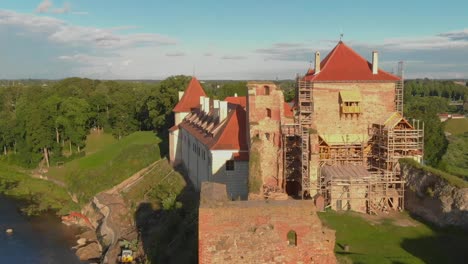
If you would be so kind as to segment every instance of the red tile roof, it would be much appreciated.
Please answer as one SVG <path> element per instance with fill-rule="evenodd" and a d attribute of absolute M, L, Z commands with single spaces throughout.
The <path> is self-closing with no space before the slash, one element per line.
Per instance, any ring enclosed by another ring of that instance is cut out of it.
<path fill-rule="evenodd" d="M 292 108 L 289 103 L 285 102 L 284 103 L 284 113 L 285 117 L 293 117 L 293 115 L 294 117 Z"/>
<path fill-rule="evenodd" d="M 241 96 L 239 97 L 226 97 L 225 100 L 226 101 L 230 103 L 240 105 L 244 108 L 246 107 L 246 96 Z"/>
<path fill-rule="evenodd" d="M 196 77 L 192 77 L 192 78 L 189 84 L 182 97 L 175 107 L 174 106 L 173 112 L 191 112 L 191 109 L 194 108 L 198 107 L 200 103 L 200 96 L 206 96 L 206 94 L 198 80 L 197 81 Z"/>
<path fill-rule="evenodd" d="M 248 150 L 247 142 L 247 138 L 246 119 L 246 112 L 241 106 L 237 106 L 234 111 L 229 114 L 227 122 L 224 128 L 221 132 L 219 137 L 215 144 L 210 149 L 217 150 L 227 149 L 232 150 Z"/>
<path fill-rule="evenodd" d="M 208 120 L 208 124 L 204 125 L 209 128 L 212 124 L 211 133 L 201 127 L 190 120 L 184 119 L 179 126 L 185 130 L 210 149 L 215 150 L 248 150 L 247 142 L 246 113 L 242 106 L 235 104 L 228 104 L 229 112 L 224 122 L 219 123 L 217 119 L 211 118 L 213 114 L 211 111 L 208 115 L 206 115 L 200 112 L 199 109 L 192 111 L 192 115 L 196 115 L 197 117 L 188 115 L 189 119 L 200 120 Z"/>
<path fill-rule="evenodd" d="M 321 70 L 318 74 L 314 75 L 315 71 L 308 71 L 304 79 L 308 81 L 393 81 L 397 81 L 401 78 L 381 70 L 378 70 L 378 74 L 372 74 L 372 64 L 349 47 L 340 41 L 330 53 L 320 63 Z"/>

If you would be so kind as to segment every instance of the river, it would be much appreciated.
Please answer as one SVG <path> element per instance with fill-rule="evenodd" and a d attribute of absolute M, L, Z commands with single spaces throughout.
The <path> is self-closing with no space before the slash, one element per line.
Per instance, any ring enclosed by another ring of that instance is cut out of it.
<path fill-rule="evenodd" d="M 0 263 L 43 264 L 52 264 L 59 263 L 76 264 L 81 263 L 71 249 L 76 240 L 75 235 L 76 231 L 60 223 L 59 219 L 51 215 L 29 218 L 19 213 L 16 202 L 12 200 L 0 195 Z M 6 228 L 11 228 L 14 230 L 12 234 L 6 234 Z"/>

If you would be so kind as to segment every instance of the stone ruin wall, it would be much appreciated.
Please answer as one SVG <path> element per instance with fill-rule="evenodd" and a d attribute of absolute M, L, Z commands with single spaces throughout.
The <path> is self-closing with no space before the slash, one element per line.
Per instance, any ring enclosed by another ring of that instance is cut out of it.
<path fill-rule="evenodd" d="M 259 148 L 261 155 L 260 165 L 262 173 L 262 178 L 263 184 L 273 187 L 281 187 L 283 175 L 283 156 L 281 146 L 281 133 L 280 126 L 285 119 L 284 114 L 284 97 L 282 92 L 275 84 L 268 82 L 249 82 L 248 87 L 247 107 L 248 115 L 248 123 L 250 141 L 255 140 L 260 141 Z M 264 87 L 269 86 L 270 94 L 266 96 Z M 267 109 L 271 109 L 271 117 L 267 117 Z"/>
<path fill-rule="evenodd" d="M 312 201 L 300 201 L 296 200 L 280 201 L 238 201 L 234 202 L 207 197 L 205 190 L 207 185 L 202 187 L 201 202 L 199 213 L 199 263 L 203 264 L 220 263 L 307 263 L 316 263 L 325 264 L 337 263 L 334 255 L 335 237 L 335 232 L 323 226 L 318 217 Z M 289 245 L 287 235 L 291 230 L 297 233 L 296 246 Z M 217 190 L 218 194 L 223 193 L 222 188 L 218 183 Z"/>

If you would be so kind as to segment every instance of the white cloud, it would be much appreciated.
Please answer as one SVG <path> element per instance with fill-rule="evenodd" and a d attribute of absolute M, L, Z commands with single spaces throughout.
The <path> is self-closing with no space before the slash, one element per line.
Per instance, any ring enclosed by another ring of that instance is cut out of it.
<path fill-rule="evenodd" d="M 38 13 L 47 13 L 49 10 L 53 5 L 53 3 L 49 0 L 44 0 L 37 6 L 36 11 Z"/>
<path fill-rule="evenodd" d="M 64 6 L 60 8 L 56 8 L 52 9 L 51 13 L 58 14 L 64 14 L 70 12 L 71 8 L 71 7 L 70 3 L 66 2 L 65 4 L 64 2 Z"/>
<path fill-rule="evenodd" d="M 4 10 L 0 10 L 0 25 L 17 27 L 27 32 L 42 33 L 51 41 L 58 43 L 76 46 L 81 46 L 101 48 L 118 48 L 142 45 L 151 45 L 155 46 L 168 45 L 173 45 L 178 42 L 174 39 L 163 35 L 151 33 L 123 34 L 119 34 L 110 29 L 106 29 L 91 27 L 87 27 L 72 25 L 62 20 L 49 17 L 18 13 Z"/>
<path fill-rule="evenodd" d="M 53 8 L 53 2 L 50 0 L 44 0 L 37 6 L 36 11 L 38 13 L 45 13 L 62 14 L 69 13 L 71 10 L 71 6 L 69 2 L 65 2 L 63 6 L 64 7 L 57 8 Z"/>
<path fill-rule="evenodd" d="M 247 57 L 238 55 L 226 55 L 222 57 L 221 58 L 221 59 L 226 60 L 242 60 L 247 59 Z"/>
<path fill-rule="evenodd" d="M 183 52 L 172 52 L 164 54 L 168 57 L 180 57 L 185 56 L 187 55 Z"/>

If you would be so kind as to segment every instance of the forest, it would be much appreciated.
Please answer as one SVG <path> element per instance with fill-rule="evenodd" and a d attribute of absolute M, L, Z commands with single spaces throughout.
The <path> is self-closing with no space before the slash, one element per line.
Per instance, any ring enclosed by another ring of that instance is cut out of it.
<path fill-rule="evenodd" d="M 11 85 L 0 87 L 0 142 L 1 150 L 4 154 L 2 158 L 11 164 L 29 168 L 36 167 L 40 162 L 53 163 L 70 160 L 77 156 L 84 155 L 82 151 L 85 146 L 86 137 L 92 129 L 112 134 L 119 139 L 136 131 L 154 131 L 162 137 L 173 123 L 172 109 L 178 99 L 178 91 L 183 91 L 192 77 L 180 75 L 171 77 L 159 82 L 104 81 L 78 78 L 70 78 L 55 82 L 31 82 L 24 84 L 17 82 Z M 220 99 L 235 93 L 241 96 L 246 94 L 245 82 L 226 82 L 221 81 L 204 84 L 208 94 Z"/>
<path fill-rule="evenodd" d="M 29 168 L 36 167 L 40 162 L 53 163 L 70 160 L 78 156 L 82 156 L 87 136 L 92 129 L 112 134 L 118 139 L 137 131 L 155 131 L 162 139 L 173 122 L 172 108 L 176 104 L 178 91 L 184 90 L 190 80 L 189 76 L 178 75 L 170 77 L 162 81 L 105 81 L 77 78 L 70 78 L 58 81 L 17 83 L 0 86 L 0 143 L 3 159 L 13 164 Z M 449 81 L 420 79 L 405 81 L 405 116 L 410 119 L 419 119 L 425 123 L 425 162 L 433 167 L 446 166 L 440 163 L 450 143 L 444 133 L 444 124 L 437 118 L 437 113 L 445 112 L 465 114 L 468 112 L 468 87 Z M 209 96 L 219 99 L 234 95 L 245 96 L 247 91 L 245 81 L 206 81 L 201 83 Z M 287 80 L 276 82 L 284 90 L 286 102 L 294 99 L 294 81 Z M 456 105 L 450 104 L 457 101 Z"/>
<path fill-rule="evenodd" d="M 462 127 L 467 123 L 465 119 L 441 122 L 437 115 L 439 113 L 454 113 L 466 115 L 468 112 L 468 87 L 449 81 L 443 81 L 423 79 L 424 80 L 410 80 L 405 82 L 404 107 L 404 113 L 406 118 L 411 119 L 417 119 L 423 121 L 425 125 L 424 152 L 424 159 L 426 164 L 442 170 L 462 178 L 468 179 L 468 163 L 466 158 L 467 150 L 463 147 L 468 145 L 468 127 Z M 452 104 L 456 102 L 459 104 Z"/>

